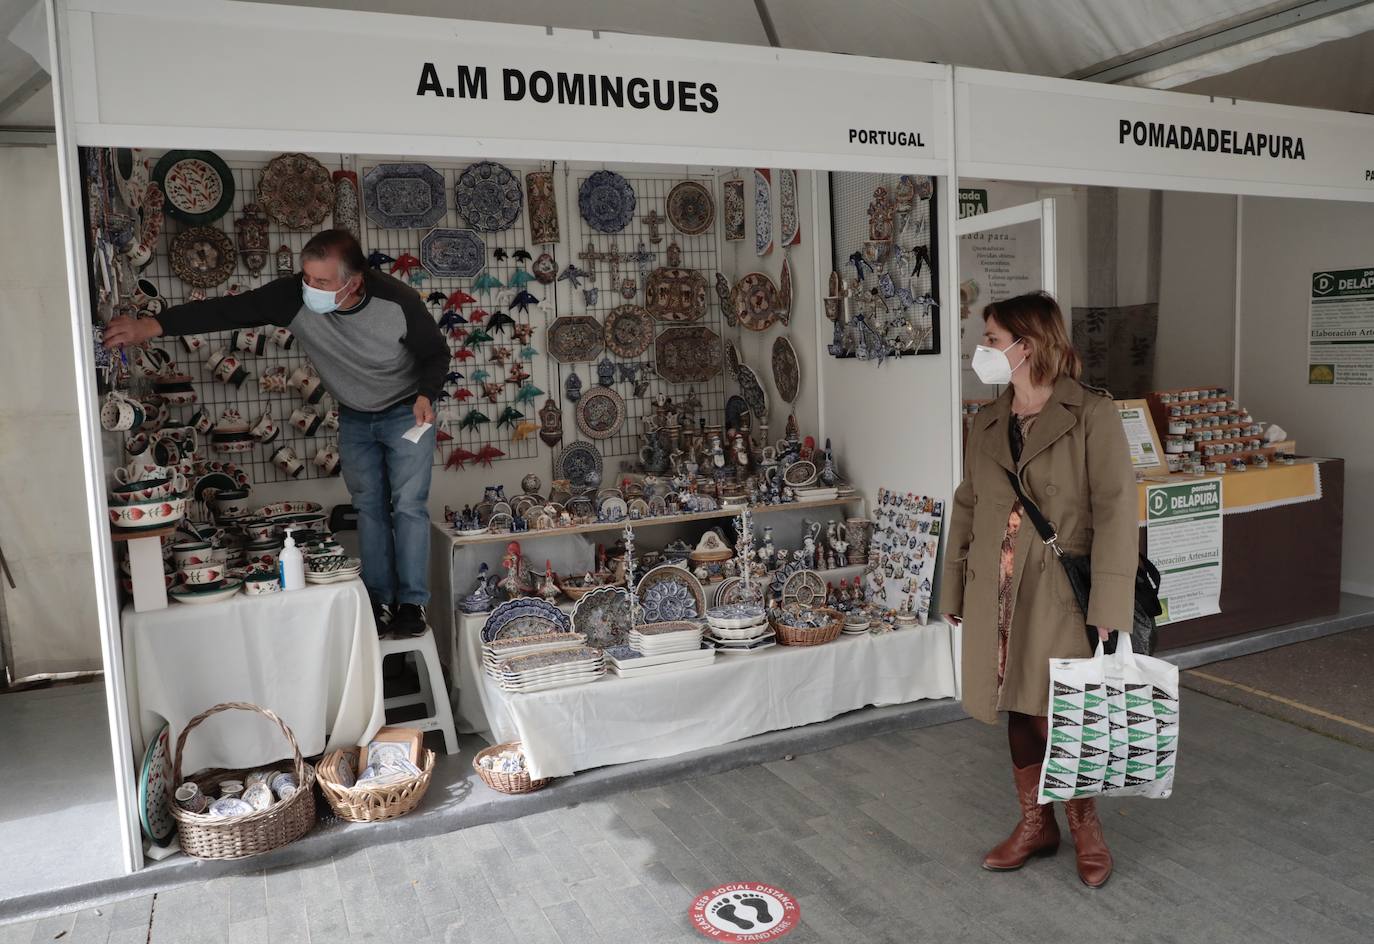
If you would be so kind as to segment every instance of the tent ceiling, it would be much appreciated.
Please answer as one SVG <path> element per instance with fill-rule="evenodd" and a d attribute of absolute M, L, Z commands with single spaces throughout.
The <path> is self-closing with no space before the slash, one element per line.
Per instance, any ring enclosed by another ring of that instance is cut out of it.
<path fill-rule="evenodd" d="M 1144 5 L 1135 0 L 1043 0 L 1022 4 L 985 0 L 764 0 L 781 47 L 938 62 L 1053 76 L 1081 76 L 1260 16 L 1304 5 L 1304 0 L 1158 0 Z M 755 4 L 746 0 L 693 0 L 689 3 L 654 0 L 594 0 L 575 4 L 564 0 L 264 0 L 304 6 L 404 13 L 762 45 L 770 43 Z M 1186 90 L 1327 108 L 1374 111 L 1368 34 L 1350 39 L 1340 39 L 1185 86 Z M 34 75 L 35 61 L 11 43 L 0 38 L 0 103 Z M 45 89 L 0 118 L 0 126 L 52 124 L 49 95 Z M 2 38 L 36 0 L 0 0 L 0 34 Z"/>

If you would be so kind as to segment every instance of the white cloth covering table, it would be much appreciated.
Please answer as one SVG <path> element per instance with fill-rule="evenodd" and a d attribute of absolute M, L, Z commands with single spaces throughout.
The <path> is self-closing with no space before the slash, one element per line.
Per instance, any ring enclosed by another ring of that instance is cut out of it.
<path fill-rule="evenodd" d="M 859 708 L 955 696 L 957 687 L 951 628 L 942 622 L 904 628 L 889 634 L 844 637 L 819 647 L 774 647 L 749 655 L 718 654 L 710 666 L 626 680 L 611 674 L 595 682 L 537 693 L 507 694 L 481 671 L 480 630 L 486 614 L 460 616 L 457 642 L 460 728 L 485 734 L 492 742 L 522 741 L 532 777 L 562 777 L 583 769 L 679 754 L 772 731 L 822 721 Z"/>
<path fill-rule="evenodd" d="M 249 701 L 276 712 L 293 731 L 305 756 L 366 742 L 385 721 L 378 640 L 366 591 L 359 579 L 265 596 L 237 595 L 223 602 L 198 605 L 174 604 L 166 609 L 137 613 L 126 606 L 122 620 L 126 680 L 134 746 L 139 752 L 166 722 L 172 745 L 189 719 L 217 702 Z M 251 768 L 291 755 L 279 729 L 260 715 L 226 711 L 207 720 L 187 738 L 184 774 L 208 767 Z"/>

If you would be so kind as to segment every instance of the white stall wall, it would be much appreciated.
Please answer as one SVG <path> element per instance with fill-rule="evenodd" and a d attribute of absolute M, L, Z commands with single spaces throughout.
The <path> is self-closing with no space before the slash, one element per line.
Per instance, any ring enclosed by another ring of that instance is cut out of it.
<path fill-rule="evenodd" d="M 1307 385 L 1308 300 L 1312 273 L 1324 269 L 1374 266 L 1374 207 L 1363 204 L 1249 197 L 1243 199 L 1240 387 L 1244 403 L 1257 418 L 1281 424 L 1296 438 L 1302 455 L 1342 457 L 1346 460 L 1342 589 L 1374 597 L 1374 549 L 1366 538 L 1374 524 L 1374 443 L 1369 416 L 1374 404 L 1374 388 Z M 1296 534 L 1278 539 L 1305 541 L 1317 536 Z"/>
<path fill-rule="evenodd" d="M 1165 191 L 1163 198 L 1158 327 L 1154 388 L 1164 390 L 1186 387 L 1219 385 L 1234 386 L 1236 196 Z M 1243 402 L 1252 410 L 1256 409 L 1247 389 Z M 1246 330 L 1253 338 L 1252 324 Z"/>
<path fill-rule="evenodd" d="M 59 199 L 56 153 L 54 148 L 0 148 L 0 192 L 6 208 L 0 219 L 0 323 L 4 340 L 0 347 L 0 540 L 18 588 L 2 587 L 17 678 L 39 673 L 94 670 L 101 665 L 90 542 L 83 497 L 82 469 Z"/>

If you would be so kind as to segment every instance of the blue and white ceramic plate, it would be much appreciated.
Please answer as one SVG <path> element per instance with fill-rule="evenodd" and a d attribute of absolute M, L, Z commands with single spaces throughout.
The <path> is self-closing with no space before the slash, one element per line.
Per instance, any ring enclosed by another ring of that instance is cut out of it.
<path fill-rule="evenodd" d="M 605 648 L 623 645 L 627 642 L 631 623 L 628 591 L 618 585 L 599 588 L 581 597 L 574 606 L 571 616 L 572 627 L 575 631 L 585 633 L 589 647 Z"/>
<path fill-rule="evenodd" d="M 368 218 L 378 227 L 390 229 L 403 229 L 433 226 L 444 218 L 446 211 L 445 187 L 442 175 L 429 165 L 417 162 L 379 164 L 366 170 L 363 180 L 364 206 Z"/>
<path fill-rule="evenodd" d="M 593 229 L 605 233 L 621 232 L 633 219 L 636 206 L 636 199 L 632 186 L 620 175 L 610 170 L 601 170 L 593 173 L 583 181 L 579 189 L 578 204 L 581 216 Z"/>
<path fill-rule="evenodd" d="M 585 441 L 575 441 L 567 446 L 558 456 L 555 466 L 555 478 L 568 479 L 574 487 L 580 488 L 591 485 L 593 477 L 599 482 L 603 469 L 603 458 L 594 445 Z"/>
<path fill-rule="evenodd" d="M 498 638 L 535 635 L 551 632 L 572 632 L 572 627 L 566 614 L 556 605 L 535 597 L 520 597 L 502 603 L 493 609 L 482 629 L 482 642 L 490 642 Z"/>
<path fill-rule="evenodd" d="M 169 726 L 165 724 L 148 745 L 141 767 L 139 785 L 139 811 L 143 832 L 156 844 L 163 845 L 176 829 L 176 824 L 168 811 L 173 789 L 172 780 L 173 774 L 169 746 Z"/>
<path fill-rule="evenodd" d="M 471 229 L 435 228 L 425 235 L 420 243 L 420 258 L 423 266 L 433 277 L 472 278 L 479 274 L 485 266 L 485 242 Z"/>
<path fill-rule="evenodd" d="M 520 216 L 522 202 L 522 192 L 518 177 L 507 167 L 496 162 L 482 161 L 470 165 L 461 172 L 455 185 L 455 205 L 458 212 L 474 229 L 483 232 L 499 232 L 510 228 Z"/>
<path fill-rule="evenodd" d="M 670 564 L 653 568 L 638 582 L 637 593 L 642 609 L 642 620 L 646 623 L 654 623 L 696 619 L 702 617 L 706 611 L 705 595 L 700 582 L 685 568 Z"/>

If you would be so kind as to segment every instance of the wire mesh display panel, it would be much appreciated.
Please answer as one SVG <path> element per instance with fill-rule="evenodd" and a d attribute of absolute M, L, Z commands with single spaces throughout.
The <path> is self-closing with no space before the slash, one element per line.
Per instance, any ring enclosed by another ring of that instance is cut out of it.
<path fill-rule="evenodd" d="M 736 332 L 727 332 L 712 286 L 720 264 L 718 252 L 721 214 L 717 204 L 714 224 L 702 235 L 685 235 L 668 222 L 667 198 L 674 186 L 688 179 L 702 183 L 718 204 L 719 196 L 715 175 L 707 174 L 624 174 L 636 197 L 635 215 L 624 229 L 611 235 L 591 229 L 578 210 L 578 190 L 592 171 L 563 167 L 556 175 L 563 191 L 559 210 L 565 244 L 573 256 L 559 260 L 561 266 L 572 263 L 595 274 L 576 289 L 569 280 L 558 282 L 558 313 L 593 316 L 604 329 L 607 313 L 624 304 L 645 304 L 645 283 L 655 268 L 667 266 L 668 247 L 675 242 L 681 250 L 681 267 L 700 271 L 708 287 L 705 315 L 689 325 L 709 329 L 723 342 Z M 564 364 L 552 357 L 548 359 L 554 396 L 563 406 L 564 440 L 559 449 L 580 438 L 592 442 L 605 460 L 605 481 L 609 485 L 619 459 L 638 456 L 656 398 L 665 394 L 679 403 L 693 392 L 702 405 L 698 413 L 710 425 L 721 425 L 724 416 L 725 382 L 722 357 L 713 376 L 698 383 L 671 383 L 656 372 L 654 342 L 637 357 L 621 357 L 607 347 L 590 360 Z M 625 400 L 626 416 L 620 428 L 608 438 L 593 441 L 578 429 L 575 404 L 566 398 L 567 379 L 576 372 L 585 393 L 598 382 L 597 364 L 605 359 L 616 367 L 611 387 Z M 634 295 L 628 299 L 621 294 L 621 284 L 627 277 L 636 280 Z M 655 342 L 664 330 L 680 323 L 654 322 Z M 594 299 L 583 293 L 592 286 L 597 290 Z"/>
<path fill-rule="evenodd" d="M 910 213 L 898 214 L 894 242 L 902 248 L 903 262 L 888 261 L 875 267 L 862 266 L 862 290 L 865 294 L 877 287 L 882 273 L 891 274 L 896 289 L 908 289 L 915 298 L 927 297 L 938 300 L 940 294 L 939 275 L 937 195 L 938 182 L 931 178 L 930 198 L 916 199 Z M 869 238 L 869 209 L 876 188 L 882 186 L 895 193 L 900 175 L 862 172 L 831 172 L 830 189 L 833 268 L 847 281 L 858 274 L 850 259 L 853 253 L 862 251 Z M 928 332 L 916 354 L 938 354 L 940 349 L 938 308 L 917 303 L 909 311 L 912 323 L 918 332 Z"/>

